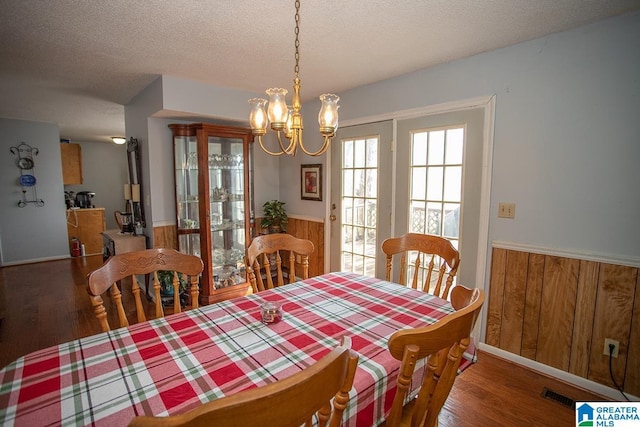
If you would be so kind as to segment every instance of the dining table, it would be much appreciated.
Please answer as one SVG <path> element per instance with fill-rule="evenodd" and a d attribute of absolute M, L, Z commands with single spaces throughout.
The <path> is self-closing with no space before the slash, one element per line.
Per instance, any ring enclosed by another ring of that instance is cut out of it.
<path fill-rule="evenodd" d="M 388 339 L 397 330 L 430 325 L 454 311 L 449 302 L 424 292 L 376 278 L 347 272 L 331 272 L 287 285 L 86 337 L 37 351 L 18 358 L 0 371 L 0 426 L 125 426 L 137 415 L 166 416 L 186 412 L 212 400 L 281 380 L 312 365 L 338 345 L 343 336 L 349 336 L 359 360 L 353 387 L 342 421 L 345 426 L 377 426 L 384 421 L 393 400 L 400 363 L 391 356 L 387 348 Z M 282 320 L 267 324 L 262 322 L 260 307 L 265 302 L 282 303 Z M 418 368 L 411 388 L 417 389 L 421 380 Z"/>

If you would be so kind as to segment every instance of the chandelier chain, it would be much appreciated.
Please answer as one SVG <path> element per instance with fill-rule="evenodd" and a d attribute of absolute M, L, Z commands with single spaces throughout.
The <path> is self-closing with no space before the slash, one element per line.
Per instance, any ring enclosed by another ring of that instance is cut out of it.
<path fill-rule="evenodd" d="M 300 1 L 296 0 L 295 3 L 296 12 L 295 15 L 295 62 L 294 73 L 297 78 L 299 74 L 299 61 L 300 57 L 299 52 L 299 29 L 300 17 L 299 13 L 300 5 Z"/>
<path fill-rule="evenodd" d="M 301 84 L 299 76 L 300 46 L 299 34 L 300 30 L 300 0 L 295 0 L 295 60 L 293 90 L 291 106 L 286 105 L 285 96 L 288 90 L 281 88 L 269 88 L 266 92 L 270 97 L 267 111 L 264 111 L 268 100 L 260 98 L 253 98 L 248 101 L 252 107 L 249 119 L 253 135 L 255 136 L 264 152 L 272 156 L 288 155 L 295 156 L 298 147 L 308 156 L 319 156 L 324 154 L 328 149 L 338 127 L 338 96 L 330 93 L 322 94 L 319 98 L 322 103 L 318 117 L 319 129 L 323 142 L 321 148 L 314 152 L 307 150 L 303 142 L 303 120 L 301 112 L 301 101 L 300 92 Z M 262 136 L 266 134 L 266 128 L 270 121 L 271 129 L 275 131 L 280 151 L 271 151 L 263 143 Z"/>

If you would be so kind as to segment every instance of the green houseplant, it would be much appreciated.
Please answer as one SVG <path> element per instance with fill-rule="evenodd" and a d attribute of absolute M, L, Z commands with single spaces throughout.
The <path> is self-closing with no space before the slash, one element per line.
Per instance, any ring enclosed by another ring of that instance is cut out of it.
<path fill-rule="evenodd" d="M 288 217 L 284 207 L 285 203 L 277 200 L 271 200 L 273 201 L 268 201 L 263 204 L 263 210 L 264 214 L 261 220 L 261 227 L 268 229 L 270 233 L 276 233 L 282 231 L 286 231 L 286 225 L 288 221 Z"/>
<path fill-rule="evenodd" d="M 174 275 L 174 271 L 160 270 L 157 273 L 159 283 L 161 287 L 160 291 L 164 306 L 166 301 L 166 305 L 170 305 L 173 298 L 174 292 L 173 283 Z M 179 273 L 178 275 L 180 284 L 179 286 L 180 298 L 182 305 L 184 306 L 186 302 L 187 296 L 186 292 L 188 284 L 183 275 Z"/>

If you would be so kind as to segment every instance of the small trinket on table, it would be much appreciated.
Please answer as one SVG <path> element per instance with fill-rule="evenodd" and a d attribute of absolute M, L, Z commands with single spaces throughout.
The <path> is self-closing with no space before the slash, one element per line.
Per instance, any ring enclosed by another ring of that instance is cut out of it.
<path fill-rule="evenodd" d="M 260 305 L 261 315 L 261 319 L 262 323 L 267 324 L 275 323 L 279 322 L 282 318 L 282 304 L 278 302 L 266 302 Z"/>

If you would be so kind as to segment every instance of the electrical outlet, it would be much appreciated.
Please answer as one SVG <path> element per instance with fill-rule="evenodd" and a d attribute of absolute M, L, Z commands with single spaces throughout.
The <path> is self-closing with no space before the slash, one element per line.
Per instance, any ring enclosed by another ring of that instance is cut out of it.
<path fill-rule="evenodd" d="M 508 203 L 500 202 L 499 204 L 498 217 L 501 218 L 505 218 L 514 219 L 515 217 L 515 203 Z"/>
<path fill-rule="evenodd" d="M 603 354 L 607 356 L 611 355 L 612 357 L 616 358 L 618 357 L 619 347 L 619 341 L 609 338 L 605 338 L 604 343 L 604 347 Z M 609 345 L 611 344 L 614 346 L 613 350 L 610 354 L 610 350 Z"/>

